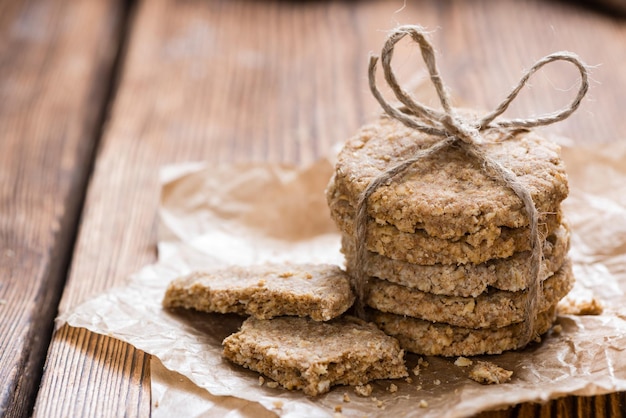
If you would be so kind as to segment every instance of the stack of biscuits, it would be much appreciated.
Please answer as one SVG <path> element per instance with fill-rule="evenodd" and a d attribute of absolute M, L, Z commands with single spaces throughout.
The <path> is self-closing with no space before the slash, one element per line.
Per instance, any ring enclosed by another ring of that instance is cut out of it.
<path fill-rule="evenodd" d="M 375 190 L 367 202 L 368 223 L 365 244 L 368 254 L 363 269 L 368 277 L 365 300 L 370 318 L 386 333 L 397 338 L 405 350 L 425 355 L 461 356 L 498 353 L 517 348 L 523 343 L 528 284 L 531 276 L 530 252 L 531 248 L 529 221 L 522 200 L 475 159 L 468 156 L 459 147 L 451 146 L 419 160 L 403 173 Z M 512 171 L 529 192 L 539 213 L 539 228 L 543 249 L 537 312 L 532 331 L 536 336 L 547 332 L 553 324 L 557 302 L 568 293 L 574 283 L 571 264 L 567 257 L 569 246 L 568 226 L 562 218 L 561 203 L 568 194 L 567 178 L 557 145 L 528 130 L 486 133 L 480 149 Z M 358 134 L 347 142 L 338 157 L 335 173 L 326 191 L 332 217 L 342 232 L 342 246 L 349 274 L 356 272 L 355 213 L 359 198 L 372 180 L 421 149 L 426 149 L 441 139 L 408 128 L 384 115 L 377 123 L 363 127 Z"/>

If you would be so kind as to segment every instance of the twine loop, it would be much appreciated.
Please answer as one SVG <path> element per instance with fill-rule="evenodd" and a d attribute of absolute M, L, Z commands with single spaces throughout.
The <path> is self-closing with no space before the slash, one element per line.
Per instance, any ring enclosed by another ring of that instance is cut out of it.
<path fill-rule="evenodd" d="M 531 251 L 530 259 L 531 273 L 527 281 L 527 297 L 525 309 L 524 334 L 520 346 L 524 346 L 534 338 L 534 323 L 537 313 L 541 285 L 542 243 L 538 228 L 539 216 L 530 192 L 512 171 L 485 153 L 480 145 L 485 141 L 481 132 L 494 129 L 518 130 L 547 125 L 566 119 L 578 108 L 589 87 L 587 66 L 574 54 L 569 52 L 557 52 L 540 59 L 527 71 L 507 97 L 491 112 L 479 119 L 473 119 L 460 115 L 451 105 L 447 89 L 439 74 L 432 44 L 427 39 L 427 33 L 421 26 L 405 25 L 397 28 L 390 33 L 381 51 L 380 59 L 385 80 L 402 106 L 396 107 L 385 100 L 377 87 L 375 78 L 379 57 L 371 55 L 368 72 L 370 91 L 387 114 L 412 129 L 441 138 L 428 148 L 418 150 L 395 166 L 389 168 L 373 180 L 359 197 L 355 219 L 356 249 L 355 290 L 357 294 L 357 315 L 364 317 L 365 295 L 368 277 L 365 272 L 368 254 L 366 245 L 368 216 L 367 211 L 367 202 L 372 193 L 383 184 L 389 185 L 414 163 L 452 145 L 458 146 L 471 158 L 476 159 L 487 173 L 513 191 L 521 200 L 529 220 Z M 580 72 L 581 82 L 577 95 L 568 106 L 552 113 L 529 119 L 498 119 L 516 97 L 534 73 L 545 65 L 557 61 L 564 61 L 573 64 Z M 407 92 L 401 88 L 391 66 L 395 44 L 408 35 L 420 46 L 422 57 L 438 96 L 442 110 L 435 109 L 418 102 Z M 502 140 L 514 137 L 510 135 Z"/>

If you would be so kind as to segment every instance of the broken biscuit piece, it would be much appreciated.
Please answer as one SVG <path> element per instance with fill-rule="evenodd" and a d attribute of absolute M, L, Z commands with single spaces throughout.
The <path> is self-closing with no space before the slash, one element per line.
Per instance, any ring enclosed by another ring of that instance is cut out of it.
<path fill-rule="evenodd" d="M 365 385 L 371 380 L 403 378 L 408 375 L 404 360 L 404 353 L 395 339 L 386 335 L 372 324 L 353 317 L 346 316 L 327 322 L 316 322 L 307 318 L 283 317 L 270 320 L 262 320 L 252 317 L 247 319 L 242 325 L 240 331 L 223 340 L 224 356 L 235 363 L 260 373 L 277 382 L 286 389 L 301 389 L 306 395 L 314 396 L 327 392 L 333 385 Z"/>
<path fill-rule="evenodd" d="M 243 267 L 235 266 L 211 272 L 196 272 L 172 281 L 168 287 L 162 304 L 168 308 L 187 308 L 205 312 L 232 313 L 254 316 L 261 319 L 267 319 L 278 316 L 307 316 L 317 321 L 326 321 L 339 316 L 352 306 L 355 297 L 351 289 L 349 276 L 337 266 L 320 264 L 268 264 L 259 266 Z"/>

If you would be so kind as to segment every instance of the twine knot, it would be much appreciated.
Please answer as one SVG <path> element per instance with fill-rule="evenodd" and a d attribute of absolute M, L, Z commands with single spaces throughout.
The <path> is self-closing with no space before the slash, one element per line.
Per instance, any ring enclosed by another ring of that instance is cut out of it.
<path fill-rule="evenodd" d="M 367 202 L 372 193 L 383 184 L 388 185 L 415 162 L 454 144 L 462 148 L 469 157 L 478 160 L 486 172 L 512 190 L 522 201 L 529 220 L 531 254 L 529 259 L 531 274 L 527 281 L 527 296 L 523 336 L 520 347 L 534 339 L 534 323 L 537 313 L 541 282 L 542 241 L 538 229 L 539 216 L 529 191 L 513 172 L 485 153 L 480 146 L 484 141 L 481 133 L 486 130 L 507 128 L 513 130 L 524 129 L 551 124 L 566 119 L 577 109 L 588 89 L 588 74 L 586 65 L 573 53 L 559 52 L 546 56 L 535 63 L 524 75 L 516 86 L 496 109 L 479 119 L 471 120 L 458 114 L 451 105 L 449 96 L 437 68 L 434 49 L 426 37 L 426 31 L 420 26 L 407 25 L 398 27 L 390 33 L 382 49 L 380 59 L 385 79 L 395 96 L 403 106 L 395 108 L 383 98 L 377 87 L 375 78 L 379 57 L 371 56 L 368 73 L 370 90 L 386 113 L 410 128 L 442 138 L 428 148 L 419 150 L 398 164 L 390 168 L 371 181 L 359 198 L 355 218 L 356 250 L 355 289 L 358 298 L 356 309 L 357 315 L 364 317 L 365 292 L 368 278 L 365 272 L 368 254 L 366 245 L 368 216 L 367 211 Z M 580 73 L 581 83 L 577 95 L 569 106 L 555 112 L 529 119 L 496 120 L 516 97 L 532 75 L 543 66 L 554 61 L 565 61 L 574 65 Z M 395 44 L 408 35 L 419 45 L 422 57 L 439 98 L 443 111 L 429 107 L 413 99 L 410 94 L 401 88 L 390 66 Z"/>
<path fill-rule="evenodd" d="M 478 144 L 482 142 L 480 133 L 477 127 L 468 121 L 461 118 L 456 115 L 446 114 L 441 122 L 444 129 L 447 132 L 452 136 L 456 137 L 460 140 L 467 144 Z"/>

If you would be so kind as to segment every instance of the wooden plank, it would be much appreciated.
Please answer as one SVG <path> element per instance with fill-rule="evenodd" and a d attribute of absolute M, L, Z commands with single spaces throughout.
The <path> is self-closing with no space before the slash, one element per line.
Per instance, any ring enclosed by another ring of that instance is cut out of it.
<path fill-rule="evenodd" d="M 89 1 L 77 2 L 62 0 L 38 2 L 25 1 L 0 2 L 0 415 L 10 417 L 29 416 L 32 411 L 53 326 L 53 322 L 65 280 L 97 137 L 117 49 L 122 9 L 119 1 Z"/>
<path fill-rule="evenodd" d="M 362 2 L 206 1 L 144 0 L 138 5 L 120 85 L 98 157 L 68 283 L 59 310 L 63 310 L 124 281 L 129 274 L 155 259 L 158 168 L 163 164 L 202 159 L 213 163 L 258 160 L 306 163 L 328 152 L 332 145 L 350 136 L 360 125 L 376 116 L 378 108 L 367 89 L 365 70 L 368 53 L 381 47 L 387 29 L 399 23 L 420 23 L 430 28 L 442 28 L 432 36 L 441 54 L 442 73 L 458 101 L 477 107 L 493 107 L 531 64 L 546 53 L 565 48 L 575 50 L 592 64 L 604 63 L 593 74 L 605 84 L 594 85 L 592 100 L 585 103 L 578 115 L 550 130 L 572 136 L 576 141 L 603 142 L 626 136 L 626 125 L 619 114 L 625 103 L 626 80 L 620 73 L 626 58 L 624 47 L 626 28 L 617 20 L 560 2 L 425 1 L 404 6 L 396 2 L 374 1 Z M 35 411 L 35 416 L 140 416 L 150 409 L 145 358 L 128 346 L 66 326 L 54 335 Z M 538 88 L 552 82 L 562 89 L 560 72 L 554 80 L 534 79 L 535 88 L 519 98 L 511 113 L 551 110 L 565 103 L 570 96 Z M 409 82 L 410 72 L 420 69 L 414 47 L 410 58 L 398 60 L 399 71 Z M 529 404 L 504 413 L 528 417 L 539 409 Z"/>

